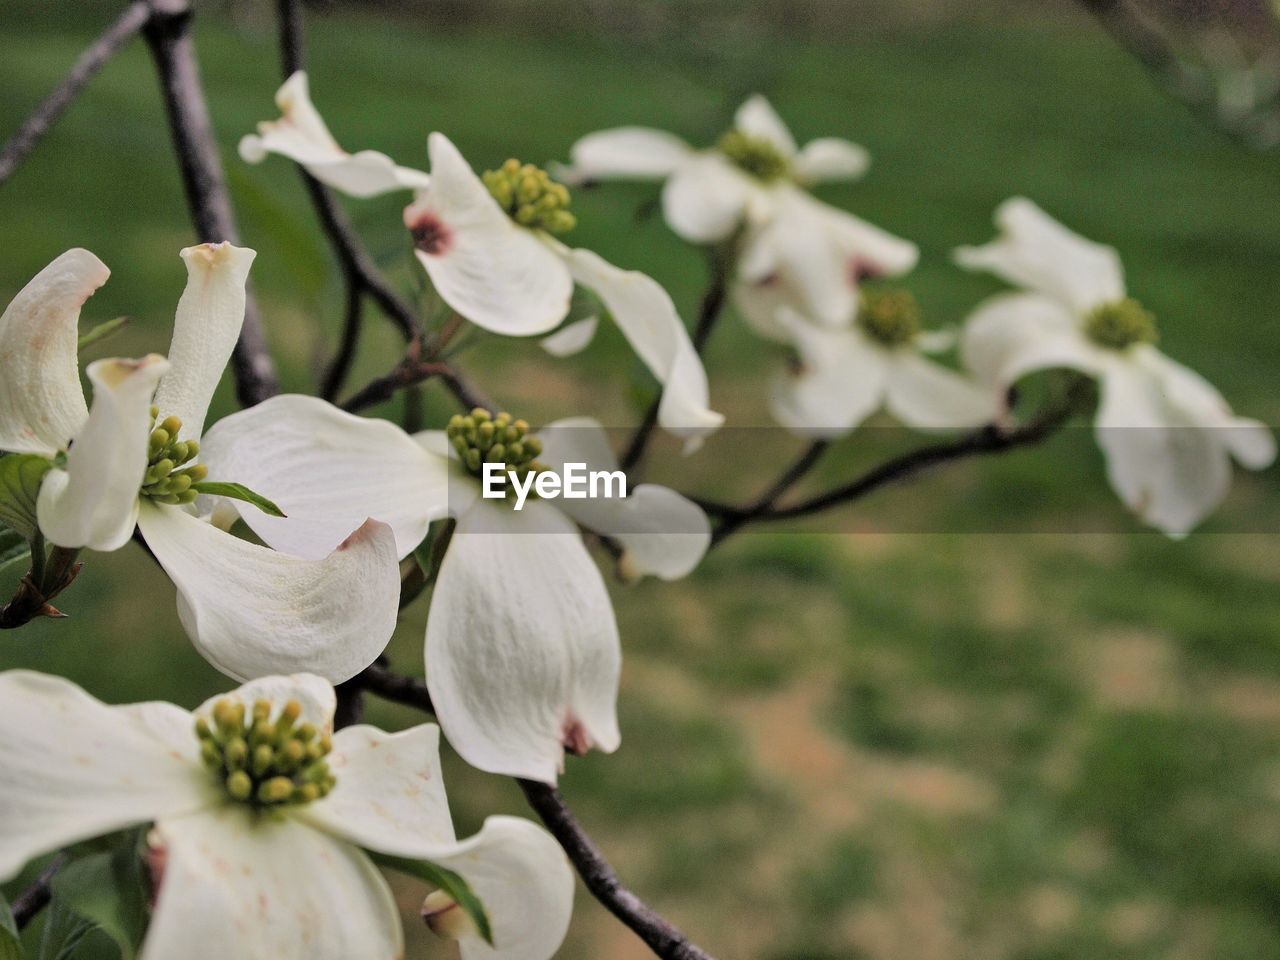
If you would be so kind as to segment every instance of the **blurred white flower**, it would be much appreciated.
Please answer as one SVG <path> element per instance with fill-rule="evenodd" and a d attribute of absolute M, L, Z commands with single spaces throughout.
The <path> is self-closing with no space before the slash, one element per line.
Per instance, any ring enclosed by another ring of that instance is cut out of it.
<path fill-rule="evenodd" d="M 775 382 L 770 405 L 776 420 L 795 432 L 822 439 L 844 436 L 882 406 L 908 426 L 926 430 L 963 429 L 991 422 L 999 414 L 1000 404 L 988 388 L 927 358 L 927 354 L 949 349 L 955 339 L 950 331 L 923 331 L 917 306 L 909 293 L 899 290 L 867 290 L 854 327 L 834 330 L 813 324 L 783 306 L 778 320 L 799 354 L 799 369 L 785 374 Z"/>
<path fill-rule="evenodd" d="M 401 558 L 420 546 L 432 522 L 450 515 L 457 521 L 433 589 L 425 642 L 427 681 L 443 731 L 465 760 L 483 770 L 555 783 L 566 749 L 581 755 L 593 747 L 611 753 L 619 744 L 616 710 L 621 654 L 614 612 L 603 578 L 586 549 L 574 521 L 614 539 L 623 550 L 622 565 L 632 573 L 675 579 L 692 571 L 710 544 L 710 525 L 702 509 L 668 488 L 645 484 L 632 489 L 626 499 L 528 500 L 518 513 L 507 501 L 482 499 L 477 475 L 482 458 L 501 459 L 512 469 L 562 469 L 566 462 L 582 463 L 592 470 L 618 469 L 603 430 L 590 418 L 560 420 L 532 436 L 524 422 L 481 412 L 453 420 L 449 433 L 433 431 L 410 436 L 391 423 L 351 416 L 316 398 L 292 395 L 275 398 L 221 420 L 207 435 L 202 454 L 211 469 L 236 475 L 265 496 L 288 489 L 291 507 L 288 519 L 270 517 L 248 503 L 234 504 L 247 523 L 268 545 L 302 556 L 324 557 L 356 515 L 373 516 L 392 526 Z"/>
<path fill-rule="evenodd" d="M 595 292 L 641 360 L 663 386 L 658 422 L 665 429 L 688 440 L 688 450 L 723 423 L 723 417 L 710 409 L 706 373 L 671 299 L 660 285 L 644 274 L 616 268 L 589 250 L 569 248 L 554 237 L 573 227 L 567 189 L 536 168 L 513 161 L 480 179 L 446 136 L 434 132 L 428 139 L 431 175 L 396 166 L 387 156 L 369 151 L 349 155 L 337 146 L 308 97 L 305 73 L 292 76 L 276 96 L 285 117 L 260 126 L 260 134 L 242 139 L 241 156 L 256 163 L 272 151 L 294 159 L 319 179 L 355 196 L 370 196 L 400 189 L 416 189 L 416 200 L 404 211 L 404 222 L 414 238 L 415 251 L 441 298 L 460 315 L 485 329 L 507 336 L 532 336 L 550 332 L 568 316 L 574 284 Z M 562 356 L 586 346 L 594 329 L 578 326 L 556 353 Z"/>
<path fill-rule="evenodd" d="M 1157 350 L 1155 318 L 1126 293 L 1122 269 L 1116 250 L 1082 238 L 1055 221 L 1029 200 L 1013 197 L 998 208 L 995 219 L 1001 235 L 985 246 L 960 248 L 955 255 L 962 267 L 992 272 L 1025 291 L 999 295 L 982 304 L 966 322 L 960 348 L 966 364 L 1001 395 L 1024 374 L 1050 368 L 1072 368 L 1098 380 L 1101 392 L 1094 433 L 1106 457 L 1110 483 L 1122 500 L 1147 523 L 1171 535 L 1185 535 L 1221 502 L 1229 489 L 1232 456 L 1247 469 L 1263 469 L 1275 459 L 1276 445 L 1270 429 L 1257 421 L 1236 416 L 1220 393 L 1200 376 Z"/>
<path fill-rule="evenodd" d="M 308 560 L 287 556 L 229 535 L 196 516 L 194 502 L 208 468 L 194 464 L 209 403 L 236 342 L 244 319 L 246 278 L 255 252 L 225 244 L 207 244 L 182 250 L 189 280 L 177 308 L 169 359 L 154 354 L 140 360 L 106 359 L 88 365 L 94 390 L 92 410 L 86 406 L 77 369 L 78 318 L 81 305 L 110 275 L 104 264 L 90 252 L 74 248 L 53 261 L 20 292 L 0 318 L 0 450 L 40 455 L 54 461 L 40 488 L 37 515 L 44 536 L 57 546 L 112 551 L 128 542 L 136 527 L 177 588 L 179 615 L 195 646 L 217 668 L 239 679 L 304 667 L 336 682 L 349 678 L 375 659 L 394 630 L 399 586 L 392 532 L 380 523 L 356 520 L 327 557 Z M 214 474 L 217 481 L 237 479 Z"/>
<path fill-rule="evenodd" d="M 570 164 L 562 173 L 571 183 L 623 178 L 664 180 L 662 203 L 666 222 L 679 236 L 695 244 L 718 244 L 741 232 L 734 300 L 750 322 L 768 336 L 782 337 L 775 321 L 782 304 L 826 326 L 841 327 L 851 322 L 857 307 L 857 286 L 860 279 L 901 274 L 913 268 L 919 255 L 915 245 L 812 198 L 806 188 L 823 181 L 857 179 L 870 163 L 864 148 L 838 138 L 820 138 L 800 149 L 786 126 L 763 97 L 755 94 L 737 110 L 734 127 L 712 150 L 696 150 L 670 133 L 639 127 L 623 127 L 591 133 L 572 146 Z"/>
<path fill-rule="evenodd" d="M 177 957 L 307 957 L 313 960 L 386 960 L 404 955 L 400 915 L 385 879 L 365 852 L 435 865 L 460 876 L 482 904 L 491 927 L 492 947 L 468 921 L 432 925 L 458 936 L 464 960 L 548 960 L 562 942 L 572 911 L 573 874 L 554 838 L 530 822 L 506 816 L 490 817 L 475 837 L 456 840 L 441 775 L 437 728 L 429 723 L 392 735 L 366 725 L 333 732 L 334 688 L 314 674 L 265 677 L 207 702 L 193 713 L 162 701 L 109 707 L 65 679 L 24 671 L 0 673 L 0 880 L 11 880 L 33 857 L 133 826 L 152 825 L 148 838 L 156 899 L 140 960 L 170 960 Z"/>

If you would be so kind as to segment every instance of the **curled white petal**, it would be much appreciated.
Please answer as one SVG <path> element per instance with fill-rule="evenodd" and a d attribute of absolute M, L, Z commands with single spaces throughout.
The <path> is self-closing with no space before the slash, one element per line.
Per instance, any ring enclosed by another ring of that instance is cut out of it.
<path fill-rule="evenodd" d="M 890 412 L 905 424 L 923 430 L 947 430 L 971 428 L 992 422 L 997 417 L 1001 405 L 993 392 L 967 377 L 947 368 L 909 349 L 895 351 L 891 359 L 887 385 L 886 404 Z"/>
<path fill-rule="evenodd" d="M 663 386 L 658 422 L 668 431 L 688 439 L 702 438 L 719 428 L 725 418 L 709 408 L 709 390 L 705 370 L 670 297 L 656 281 L 641 272 L 620 270 L 590 251 L 583 249 L 566 250 L 564 256 L 574 279 L 599 296 L 633 349 Z"/>
<path fill-rule="evenodd" d="M 870 165 L 870 156 L 864 148 L 844 139 L 830 137 L 815 139 L 806 144 L 792 162 L 792 172 L 799 181 L 806 184 L 813 184 L 825 181 L 857 179 L 864 175 Z"/>
<path fill-rule="evenodd" d="M 465 318 L 490 331 L 508 336 L 527 336 L 545 333 L 559 324 L 568 313 L 573 284 L 566 267 L 535 231 L 515 224 L 499 206 L 453 144 L 441 133 L 432 133 L 429 142 L 433 181 L 404 212 L 404 222 L 415 238 L 415 252 L 443 301 Z"/>
<path fill-rule="evenodd" d="M 623 548 L 623 564 L 636 575 L 650 574 L 668 580 L 683 578 L 698 565 L 710 544 L 710 523 L 704 511 L 696 504 L 671 489 L 650 483 L 629 488 L 627 498 L 600 496 L 556 501 L 560 509 L 583 526 L 612 538 Z M 590 417 L 560 419 L 538 431 L 544 446 L 539 458 L 547 467 L 561 472 L 568 463 L 583 464 L 588 471 L 615 471 L 619 469 L 602 426 Z"/>
<path fill-rule="evenodd" d="M 189 714 L 174 706 L 160 703 L 119 707 L 105 705 L 66 679 L 27 671 L 0 673 L 0 880 L 10 880 L 31 858 L 70 844 L 167 815 L 202 809 L 217 800 L 210 778 L 200 765 L 198 743 Z M 185 742 L 167 736 L 167 727 L 186 726 Z"/>
<path fill-rule="evenodd" d="M 46 475 L 39 494 L 38 515 L 41 530 L 49 541 L 63 547 L 84 547 L 104 551 L 116 550 L 130 540 L 137 520 L 139 492 L 148 464 L 148 442 L 151 430 L 149 411 L 157 383 L 170 366 L 163 357 L 152 355 L 141 360 L 104 359 L 89 365 L 88 374 L 95 392 L 90 417 L 67 456 L 65 469 L 54 468 Z"/>
<path fill-rule="evenodd" d="M 766 141 L 786 157 L 793 157 L 798 151 L 793 135 L 764 96 L 755 93 L 741 105 L 735 115 L 735 128 L 747 134 Z"/>
<path fill-rule="evenodd" d="M 179 618 L 197 649 L 216 667 L 234 678 L 245 678 L 297 671 L 313 672 L 334 683 L 345 681 L 371 663 L 383 650 L 395 627 L 400 585 L 394 533 L 386 525 L 369 520 L 330 556 L 322 560 L 299 559 L 237 538 L 177 508 L 144 503 L 137 521 L 145 540 L 177 588 Z"/>
<path fill-rule="evenodd" d="M 857 329 L 833 330 L 806 322 L 785 309 L 778 317 L 793 340 L 800 359 L 800 369 L 776 379 L 770 400 L 771 413 L 782 425 L 801 435 L 818 438 L 836 438 L 848 433 L 879 408 L 884 398 L 889 372 L 888 352 L 869 342 Z"/>
<path fill-rule="evenodd" d="M 243 805 L 233 804 L 201 814 L 159 820 L 150 838 L 166 866 L 140 960 L 172 960 L 179 957 L 306 958 L 310 960 L 389 960 L 403 956 L 403 934 L 399 914 L 385 880 L 363 852 L 289 816 L 263 817 Z"/>
<path fill-rule="evenodd" d="M 552 334 L 541 340 L 541 346 L 551 355 L 560 358 L 571 356 L 580 352 L 590 344 L 598 328 L 599 318 L 593 315 L 567 324 Z"/>
<path fill-rule="evenodd" d="M 110 271 L 99 259 L 87 250 L 73 248 L 57 258 L 32 279 L 19 293 L 0 316 L 0 444 L 0 450 L 51 456 L 64 448 L 83 426 L 89 414 L 80 384 L 77 355 L 79 312 L 86 299 L 108 279 Z"/>
<path fill-rule="evenodd" d="M 1123 272 L 1118 254 L 1113 248 L 1087 240 L 1060 224 L 1028 199 L 1016 197 L 1003 202 L 997 209 L 995 219 L 1001 235 L 984 246 L 959 248 L 955 254 L 957 262 L 968 269 L 989 271 L 1011 283 L 1045 295 L 1082 313 L 1102 304 L 1119 300 L 1125 296 Z"/>
<path fill-rule="evenodd" d="M 736 230 L 746 214 L 755 187 L 720 154 L 707 153 L 693 157 L 676 169 L 664 185 L 661 198 L 665 220 L 675 233 L 692 244 L 711 244 L 724 240 Z"/>
<path fill-rule="evenodd" d="M 611 753 L 621 742 L 615 714 L 621 655 L 615 618 L 605 585 L 572 523 L 545 502 L 529 501 L 520 513 L 507 506 L 479 500 L 459 521 L 442 565 L 432 599 L 426 635 L 427 680 L 438 718 L 449 741 L 466 761 L 485 771 L 555 783 L 566 748 L 582 754 L 592 747 Z"/>
<path fill-rule="evenodd" d="M 317 560 L 327 556 L 368 516 L 389 525 L 395 533 L 397 555 L 406 557 L 424 538 L 430 523 L 446 515 L 448 491 L 447 460 L 429 452 L 390 422 L 351 415 L 318 398 L 299 395 L 281 395 L 221 419 L 209 431 L 201 444 L 201 459 L 213 480 L 240 482 L 278 505 L 287 517 L 270 517 L 249 503 L 231 501 L 253 531 L 271 547 L 298 556 Z"/>
<path fill-rule="evenodd" d="M 565 182 L 576 183 L 613 178 L 658 179 L 671 175 L 693 152 L 684 141 L 672 134 L 659 130 L 633 126 L 597 131 L 578 140 L 571 149 L 571 165 L 563 170 Z"/>
<path fill-rule="evenodd" d="M 237 342 L 245 315 L 247 275 L 257 252 L 233 246 L 229 243 L 213 243 L 186 248 L 180 252 L 188 273 L 187 285 L 177 307 L 172 341 L 168 358 L 172 369 L 161 382 L 155 398 L 161 417 L 176 416 L 183 421 L 182 439 L 199 439 L 210 402 Z"/>
<path fill-rule="evenodd" d="M 966 321 L 961 334 L 960 353 L 965 366 L 1000 393 L 1026 374 L 1042 369 L 1065 368 L 1096 376 L 1102 355 L 1085 337 L 1075 316 L 1059 302 L 1038 294 L 1010 293 L 995 296 L 981 304 Z"/>
<path fill-rule="evenodd" d="M 400 166 L 384 154 L 369 149 L 352 155 L 339 146 L 311 101 L 307 73 L 300 71 L 293 74 L 279 89 L 276 95 L 276 103 L 283 115 L 279 120 L 258 123 L 258 134 L 244 136 L 239 145 L 240 156 L 247 162 L 260 163 L 270 152 L 282 155 L 300 164 L 322 182 L 354 197 L 370 197 L 401 189 L 422 189 L 429 185 L 431 177 L 420 171 Z"/>

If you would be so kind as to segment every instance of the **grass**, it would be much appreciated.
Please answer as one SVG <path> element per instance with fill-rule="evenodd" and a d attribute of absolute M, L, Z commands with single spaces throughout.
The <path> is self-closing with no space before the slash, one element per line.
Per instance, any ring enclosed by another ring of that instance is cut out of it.
<path fill-rule="evenodd" d="M 1280 959 L 1280 767 L 1280 615 L 1277 471 L 1236 478 L 1231 499 L 1200 534 L 1177 544 L 1140 531 L 1112 498 L 1087 430 L 1034 450 L 938 472 L 798 533 L 736 537 L 685 582 L 614 588 L 626 655 L 620 753 L 571 763 L 563 787 L 628 881 L 719 955 L 773 960 L 1142 958 Z M 1122 249 L 1131 290 L 1159 315 L 1166 349 L 1216 382 L 1242 412 L 1277 419 L 1275 265 L 1280 259 L 1280 177 L 1275 158 L 1244 153 L 1193 122 L 1087 23 L 977 13 L 940 31 L 899 23 L 846 42 L 639 43 L 573 29 L 551 38 L 492 31 L 435 35 L 348 17 L 317 18 L 312 34 L 313 91 L 340 139 L 422 165 L 427 131 L 446 130 L 476 166 L 562 158 L 576 136 L 607 125 L 644 122 L 707 143 L 726 123 L 740 91 L 764 88 L 801 138 L 842 133 L 868 145 L 876 162 L 866 181 L 822 195 L 920 243 L 924 259 L 910 282 L 934 324 L 955 323 L 997 284 L 953 269 L 948 249 L 989 237 L 991 208 L 1008 194 L 1025 193 L 1084 232 Z M 7 297 L 59 251 L 77 243 L 99 252 L 116 273 L 85 311 L 91 320 L 129 314 L 136 322 L 94 354 L 161 351 L 183 277 L 175 252 L 191 238 L 145 51 L 134 47 L 100 77 L 0 197 L 0 296 Z M 341 297 L 296 177 L 284 162 L 245 168 L 233 154 L 235 138 L 272 113 L 273 45 L 268 33 L 205 19 L 198 33 L 209 93 L 268 325 L 289 389 L 309 389 L 336 338 Z M 224 686 L 182 637 L 168 581 L 130 548 L 92 558 L 66 604 L 73 621 L 35 625 L 0 638 L 0 664 L 62 672 L 111 701 L 164 698 L 191 705 Z M 620 426 L 633 422 L 652 386 L 617 334 L 607 329 L 586 357 L 552 362 L 530 344 L 477 337 L 464 358 L 494 394 L 538 420 L 587 411 Z M 769 429 L 760 385 L 779 359 L 730 316 L 708 354 L 715 402 L 739 428 L 680 468 L 682 482 L 723 495 L 750 495 L 800 446 Z M 652 217 L 636 219 L 654 188 L 623 185 L 577 195 L 577 243 L 658 277 L 690 316 L 704 279 L 701 259 Z M 65 11 L 0 27 L 0 129 L 12 130 L 96 28 Z M 406 293 L 421 295 L 393 198 L 348 205 L 375 254 Z M 450 756 L 446 770 L 461 830 L 472 830 L 488 812 L 522 810 L 513 785 L 469 770 Z M 644 950 L 583 894 L 565 957 L 639 958 Z M 814 489 L 918 440 L 887 429 L 864 431 L 816 471 Z M 390 653 L 404 669 L 419 669 L 425 601 L 409 609 Z M 385 369 L 398 350 L 394 335 L 374 322 L 359 354 L 357 381 Z M 372 718 L 391 726 L 415 721 L 410 713 L 376 704 Z M 449 407 L 428 390 L 432 423 Z M 440 955 L 421 933 L 413 956 Z M 402 889 L 407 911 L 422 891 Z"/>

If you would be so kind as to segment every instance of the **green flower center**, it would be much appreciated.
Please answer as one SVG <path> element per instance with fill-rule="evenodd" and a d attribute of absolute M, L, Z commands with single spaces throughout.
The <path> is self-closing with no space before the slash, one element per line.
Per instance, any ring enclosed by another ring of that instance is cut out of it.
<path fill-rule="evenodd" d="M 917 302 L 911 292 L 900 289 L 890 289 L 874 290 L 864 289 L 861 293 L 861 303 L 857 321 L 862 330 L 874 340 L 887 347 L 897 347 L 904 346 L 914 341 L 922 331 L 921 313 Z"/>
<path fill-rule="evenodd" d="M 505 470 L 514 472 L 523 479 L 525 474 L 542 472 L 546 467 L 535 459 L 542 453 L 542 442 L 530 434 L 530 426 L 526 421 L 512 418 L 509 413 L 501 412 L 495 415 L 482 408 L 476 408 L 467 415 L 454 415 L 447 424 L 446 432 L 462 463 L 469 473 L 479 478 L 483 478 L 483 466 L 486 462 L 503 464 Z M 508 484 L 506 489 L 514 496 L 512 485 Z"/>
<path fill-rule="evenodd" d="M 272 721 L 272 704 L 265 700 L 256 701 L 247 716 L 244 703 L 223 699 L 215 704 L 211 718 L 199 718 L 195 725 L 204 764 L 217 778 L 232 799 L 260 809 L 309 803 L 327 795 L 337 782 L 325 759 L 332 749 L 331 737 L 319 733 L 310 723 L 297 724 L 303 709 L 297 701 L 288 701 Z"/>
<path fill-rule="evenodd" d="M 199 443 L 194 440 L 182 441 L 177 439 L 182 428 L 182 420 L 171 415 L 157 425 L 158 409 L 154 405 L 151 409 L 152 430 L 149 443 L 148 464 L 140 495 L 164 504 L 186 504 L 194 502 L 198 494 L 193 485 L 207 478 L 207 468 L 201 465 L 184 466 L 199 454 Z"/>
<path fill-rule="evenodd" d="M 789 159 L 766 139 L 752 136 L 740 130 L 735 129 L 723 134 L 718 143 L 718 148 L 731 162 L 750 175 L 764 182 L 771 182 L 786 177 L 790 171 Z"/>
<path fill-rule="evenodd" d="M 564 234 L 576 226 L 576 217 L 568 210 L 571 200 L 569 190 L 562 184 L 556 182 L 542 169 L 530 164 L 521 164 L 517 159 L 508 159 L 499 169 L 483 172 L 482 178 L 491 195 L 517 224 L 555 234 Z"/>
<path fill-rule="evenodd" d="M 1097 344 L 1110 349 L 1123 350 L 1140 343 L 1157 343 L 1158 331 L 1154 315 L 1133 298 L 1125 298 L 1115 302 L 1103 304 L 1095 308 L 1086 316 L 1084 329 L 1087 336 Z"/>

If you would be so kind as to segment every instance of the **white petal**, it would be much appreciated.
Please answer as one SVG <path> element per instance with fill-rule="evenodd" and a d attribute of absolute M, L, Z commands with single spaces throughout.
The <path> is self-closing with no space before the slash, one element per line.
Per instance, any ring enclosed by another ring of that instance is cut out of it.
<path fill-rule="evenodd" d="M 754 94 L 740 106 L 735 115 L 735 128 L 751 136 L 767 141 L 787 158 L 793 157 L 797 152 L 795 140 L 787 127 L 769 103 L 762 95 Z"/>
<path fill-rule="evenodd" d="M 870 166 L 870 156 L 863 147 L 840 138 L 818 138 L 806 144 L 792 162 L 792 173 L 802 182 L 808 184 L 834 180 L 852 180 L 860 178 Z"/>
<path fill-rule="evenodd" d="M 995 421 L 1001 405 L 991 390 L 956 372 L 925 358 L 910 349 L 894 351 L 889 374 L 886 404 L 891 413 L 907 425 L 925 430 L 945 430 L 977 427 Z"/>
<path fill-rule="evenodd" d="M 160 384 L 155 401 L 160 410 L 160 417 L 175 416 L 183 421 L 182 439 L 199 439 L 210 402 L 235 347 L 245 316 L 245 283 L 257 252 L 225 243 L 215 243 L 186 248 L 180 252 L 188 271 L 188 280 L 176 312 L 173 337 L 168 358 L 173 368 Z"/>
<path fill-rule="evenodd" d="M 695 156 L 675 170 L 663 187 L 662 203 L 665 220 L 677 235 L 694 244 L 712 244 L 725 239 L 736 230 L 744 216 L 751 197 L 752 187 L 745 177 L 720 155 L 708 153 Z"/>
<path fill-rule="evenodd" d="M 140 960 L 209 957 L 242 958 L 246 960 L 396 960 L 403 956 L 403 935 L 399 914 L 384 878 L 361 851 L 289 816 L 259 816 L 244 805 L 230 804 L 214 811 L 160 821 L 152 835 L 166 867 Z"/>
<path fill-rule="evenodd" d="M 77 358 L 79 311 L 88 297 L 108 279 L 109 269 L 88 250 L 71 249 L 54 260 L 21 290 L 0 317 L 0 450 L 51 456 L 63 449 L 80 430 L 89 415 L 80 384 Z"/>
<path fill-rule="evenodd" d="M 623 270 L 613 266 L 588 249 L 565 250 L 565 257 L 575 281 L 593 291 L 599 296 L 633 349 L 663 386 L 658 422 L 669 432 L 687 438 L 705 437 L 723 423 L 723 416 L 709 409 L 709 391 L 705 370 L 670 297 L 660 285 L 643 273 Z"/>
<path fill-rule="evenodd" d="M 1082 334 L 1077 318 L 1058 302 L 1037 294 L 1000 294 L 982 303 L 966 321 L 961 334 L 960 352 L 963 363 L 982 381 L 1001 393 L 1025 374 L 1038 370 L 1056 368 L 1074 369 L 1095 376 L 1098 368 L 1098 352 Z"/>
<path fill-rule="evenodd" d="M 597 329 L 599 320 L 598 316 L 591 316 L 567 324 L 552 334 L 541 340 L 541 346 L 551 355 L 560 358 L 575 355 L 587 347 L 593 339 Z"/>
<path fill-rule="evenodd" d="M 99 360 L 89 366 L 88 374 L 94 389 L 93 406 L 87 423 L 67 455 L 66 468 L 50 470 L 42 483 L 38 503 L 39 524 L 46 538 L 56 545 L 110 551 L 123 546 L 131 537 L 137 520 L 139 491 L 146 472 L 151 424 L 149 410 L 158 381 L 170 367 L 164 358 L 154 354 L 141 360 Z"/>
<path fill-rule="evenodd" d="M 774 275 L 754 282 L 738 281 L 731 285 L 732 302 L 746 324 L 759 336 L 780 343 L 789 343 L 790 334 L 785 324 L 778 320 L 780 311 L 785 307 L 793 311 L 800 307 L 793 296 L 789 296 L 778 277 Z"/>
<path fill-rule="evenodd" d="M 691 150 L 684 141 L 670 133 L 643 127 L 619 127 L 589 134 L 576 142 L 571 149 L 571 166 L 565 170 L 569 181 L 575 183 L 614 178 L 659 179 L 668 176 L 691 155 Z"/>
<path fill-rule="evenodd" d="M 616 540 L 624 550 L 624 562 L 635 574 L 651 574 L 667 580 L 683 578 L 698 565 L 710 544 L 710 523 L 704 511 L 690 500 L 668 488 L 650 483 L 628 489 L 626 498 L 598 496 L 580 500 L 561 497 L 556 506 L 581 525 Z M 584 464 L 587 471 L 614 471 L 619 468 L 602 427 L 594 419 L 582 417 L 559 420 L 541 429 L 537 435 L 545 444 L 539 461 L 562 474 L 566 463 Z"/>
<path fill-rule="evenodd" d="M 857 296 L 854 277 L 847 259 L 826 231 L 823 218 L 810 205 L 786 204 L 771 222 L 748 236 L 744 256 L 744 279 L 778 283 L 797 312 L 829 327 L 848 326 L 856 312 Z M 769 276 L 762 277 L 767 265 L 773 269 Z"/>
<path fill-rule="evenodd" d="M 404 212 L 404 222 L 415 238 L 415 251 L 436 289 L 446 303 L 465 318 L 490 331 L 508 336 L 528 336 L 547 332 L 559 324 L 568 313 L 573 284 L 567 269 L 536 231 L 515 224 L 499 206 L 453 144 L 441 133 L 432 133 L 429 139 L 433 181 Z"/>
<path fill-rule="evenodd" d="M 572 523 L 547 503 L 530 501 L 519 514 L 504 504 L 478 501 L 459 522 L 444 559 L 432 600 L 426 639 L 427 680 L 441 726 L 455 749 L 471 764 L 485 771 L 555 783 L 566 746 L 580 754 L 593 746 L 611 753 L 621 742 L 615 715 L 621 655 L 615 618 L 605 585 Z"/>
<path fill-rule="evenodd" d="M 989 271 L 1014 284 L 1045 295 L 1082 313 L 1102 304 L 1122 299 L 1125 294 L 1122 265 L 1114 248 L 1090 241 L 1069 230 L 1026 198 L 1013 198 L 1002 203 L 996 212 L 995 221 L 1002 234 L 984 246 L 959 248 L 956 252 L 957 262 L 965 268 Z"/>
<path fill-rule="evenodd" d="M 179 616 L 192 642 L 214 666 L 233 677 L 244 678 L 306 670 L 336 683 L 350 678 L 380 655 L 395 628 L 400 585 L 394 535 L 388 526 L 369 520 L 326 560 L 302 560 L 237 538 L 177 508 L 143 504 L 138 523 L 146 542 L 177 587 Z"/>
<path fill-rule="evenodd" d="M 299 815 L 311 823 L 366 850 L 412 859 L 430 859 L 456 842 L 439 763 L 439 730 L 434 724 L 424 724 L 392 735 L 367 725 L 347 727 L 334 734 L 332 752 L 326 760 L 338 783 L 328 796 L 299 810 Z"/>
<path fill-rule="evenodd" d="M 434 857 L 435 861 L 461 875 L 484 904 L 494 938 L 492 947 L 477 936 L 464 937 L 459 943 L 463 960 L 550 960 L 562 944 L 571 920 L 574 891 L 574 874 L 559 844 L 544 830 L 526 820 L 505 816 L 489 816 L 478 834 L 460 843 L 453 855 Z"/>
<path fill-rule="evenodd" d="M 1230 480 L 1229 454 L 1213 429 L 1205 429 L 1188 418 L 1184 412 L 1166 402 L 1159 377 L 1139 363 L 1117 360 L 1109 364 L 1101 380 L 1101 395 L 1095 428 L 1096 439 L 1106 455 L 1108 477 L 1116 493 L 1145 522 L 1173 536 L 1185 535 L 1216 507 L 1226 495 Z"/>
<path fill-rule="evenodd" d="M 277 504 L 287 517 L 271 517 L 246 502 L 232 501 L 253 531 L 272 548 L 312 560 L 326 557 L 367 517 L 387 524 L 394 530 L 399 557 L 407 556 L 425 537 L 430 522 L 447 515 L 448 461 L 429 452 L 390 422 L 351 415 L 318 398 L 299 395 L 281 395 L 217 421 L 201 444 L 201 461 L 209 470 L 211 480 L 241 483 Z"/>
<path fill-rule="evenodd" d="M 217 799 L 216 789 L 200 764 L 198 744 L 191 715 L 170 704 L 150 704 L 127 707 L 107 706 L 63 678 L 24 671 L 0 673 L 0 880 L 10 880 L 31 858 L 67 845 L 170 814 L 199 810 Z M 186 724 L 186 744 L 176 745 L 166 733 L 155 733 L 148 724 L 153 720 L 161 726 Z"/>
<path fill-rule="evenodd" d="M 318 180 L 352 196 L 370 197 L 401 189 L 424 189 L 431 180 L 424 172 L 398 166 L 387 155 L 369 150 L 350 155 L 338 145 L 310 99 L 306 72 L 300 71 L 292 75 L 276 93 L 276 103 L 282 113 L 281 120 L 258 123 L 258 134 L 245 136 L 239 144 L 240 155 L 246 162 L 259 163 L 270 153 L 277 153 L 302 165 Z"/>
<path fill-rule="evenodd" d="M 300 673 L 286 676 L 277 675 L 261 677 L 247 682 L 234 690 L 218 694 L 210 698 L 194 711 L 194 717 L 212 717 L 215 705 L 224 700 L 244 705 L 249 712 L 256 701 L 265 700 L 272 704 L 276 715 L 288 701 L 296 701 L 302 709 L 298 722 L 309 722 L 321 732 L 331 732 L 336 708 L 336 696 L 332 683 L 314 674 Z"/>
<path fill-rule="evenodd" d="M 798 373 L 784 375 L 775 382 L 770 399 L 771 412 L 781 425 L 804 436 L 833 439 L 847 434 L 880 407 L 884 397 L 888 372 L 888 358 L 884 350 L 870 343 L 856 330 L 831 330 L 805 322 L 785 309 L 779 316 L 795 342 L 802 368 Z"/>
<path fill-rule="evenodd" d="M 820 202 L 797 190 L 791 196 L 803 207 L 807 207 L 822 223 L 825 231 L 840 253 L 847 273 L 856 287 L 860 279 L 899 276 L 913 270 L 920 258 L 917 246 L 847 212 Z"/>

